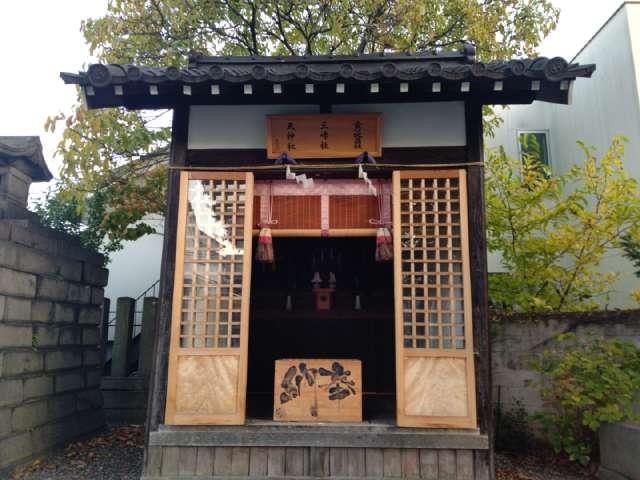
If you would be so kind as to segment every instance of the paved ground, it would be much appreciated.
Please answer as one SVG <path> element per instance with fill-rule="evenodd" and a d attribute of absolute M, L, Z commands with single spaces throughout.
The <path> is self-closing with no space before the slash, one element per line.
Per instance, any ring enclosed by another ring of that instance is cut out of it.
<path fill-rule="evenodd" d="M 119 427 L 103 432 L 81 442 L 74 442 L 61 449 L 17 469 L 7 478 L 11 480 L 138 480 L 141 472 L 143 433 L 141 427 Z M 583 480 L 588 477 L 583 470 L 556 456 L 552 452 L 538 450 L 530 455 L 510 455 L 499 453 L 496 460 L 497 472 L 497 480 Z"/>

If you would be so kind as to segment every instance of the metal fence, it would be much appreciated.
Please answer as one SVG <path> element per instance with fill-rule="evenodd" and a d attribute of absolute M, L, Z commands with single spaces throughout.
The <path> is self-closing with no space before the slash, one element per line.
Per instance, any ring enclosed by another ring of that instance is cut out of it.
<path fill-rule="evenodd" d="M 157 297 L 159 289 L 159 279 L 135 298 L 135 309 L 133 326 L 132 331 L 132 339 L 139 335 L 141 333 L 142 325 L 143 303 L 145 297 Z M 111 302 L 108 318 L 107 341 L 112 342 L 115 336 L 116 314 L 116 302 Z"/>

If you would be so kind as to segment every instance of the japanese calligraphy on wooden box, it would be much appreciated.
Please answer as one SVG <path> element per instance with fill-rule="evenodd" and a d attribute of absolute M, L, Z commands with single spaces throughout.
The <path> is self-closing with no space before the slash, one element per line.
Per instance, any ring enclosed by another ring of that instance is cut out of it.
<path fill-rule="evenodd" d="M 360 360 L 322 359 L 276 359 L 274 394 L 274 420 L 313 422 L 362 422 L 361 364 Z"/>
<path fill-rule="evenodd" d="M 382 122 L 382 115 L 378 113 L 356 113 L 350 114 L 277 115 L 267 115 L 267 152 L 268 158 L 276 158 L 285 152 L 294 158 L 312 158 L 355 157 L 366 151 L 375 157 L 381 155 L 382 144 L 381 140 Z"/>

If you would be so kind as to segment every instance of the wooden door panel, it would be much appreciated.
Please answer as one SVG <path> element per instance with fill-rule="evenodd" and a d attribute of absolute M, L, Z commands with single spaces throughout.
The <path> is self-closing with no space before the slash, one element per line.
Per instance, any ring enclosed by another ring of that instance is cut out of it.
<path fill-rule="evenodd" d="M 393 172 L 395 312 L 396 320 L 397 420 L 400 426 L 476 428 L 474 373 L 468 249 L 466 185 L 466 172 L 461 169 Z"/>
<path fill-rule="evenodd" d="M 187 425 L 206 424 L 243 424 L 245 419 L 248 333 L 253 206 L 253 178 L 251 173 L 182 172 L 178 226 L 176 265 L 173 302 L 166 416 L 166 423 Z"/>
<path fill-rule="evenodd" d="M 454 416 L 464 417 L 468 415 L 468 401 L 466 389 L 466 380 L 467 376 L 465 360 L 461 358 L 407 357 L 404 364 L 405 372 L 404 378 L 405 388 L 405 414 L 412 416 L 429 416 L 433 417 Z"/>
<path fill-rule="evenodd" d="M 232 415 L 236 413 L 238 393 L 239 364 L 238 357 L 233 355 L 186 355 L 178 357 L 176 373 L 176 412 L 180 414 L 212 416 L 217 415 Z"/>

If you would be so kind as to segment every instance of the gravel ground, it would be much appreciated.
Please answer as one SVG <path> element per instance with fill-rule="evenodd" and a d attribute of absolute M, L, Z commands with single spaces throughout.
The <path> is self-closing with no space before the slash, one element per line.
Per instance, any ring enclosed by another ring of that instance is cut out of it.
<path fill-rule="evenodd" d="M 583 480 L 592 478 L 585 469 L 563 457 L 557 455 L 551 450 L 543 448 L 537 448 L 535 451 L 527 454 L 516 454 L 500 452 L 496 453 L 496 480 Z"/>
<path fill-rule="evenodd" d="M 139 480 L 141 474 L 143 450 L 143 431 L 141 427 L 131 426 L 109 429 L 83 441 L 74 442 L 69 444 L 64 448 L 53 452 L 48 456 L 37 459 L 30 463 L 14 470 L 8 479 L 13 480 Z"/>
<path fill-rule="evenodd" d="M 109 429 L 83 441 L 74 442 L 61 449 L 14 470 L 8 479 L 13 480 L 139 480 L 141 472 L 143 437 L 142 427 L 130 426 Z M 589 478 L 585 471 L 550 451 L 537 448 L 534 454 L 520 455 L 498 453 L 496 457 L 496 480 L 584 480 Z"/>

